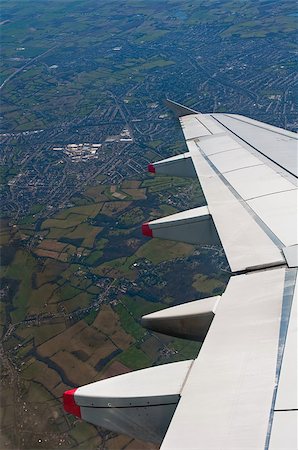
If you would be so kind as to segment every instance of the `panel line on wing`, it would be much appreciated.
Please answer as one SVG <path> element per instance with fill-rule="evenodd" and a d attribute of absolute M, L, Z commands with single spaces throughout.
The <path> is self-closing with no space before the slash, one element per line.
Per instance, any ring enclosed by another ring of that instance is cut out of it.
<path fill-rule="evenodd" d="M 255 212 L 246 202 L 234 188 L 226 179 L 223 175 L 203 152 L 200 152 L 201 155 L 215 172 L 221 180 L 234 196 L 239 200 L 241 204 L 255 221 L 278 248 L 282 249 L 285 245 L 267 225 Z"/>
<path fill-rule="evenodd" d="M 269 156 L 247 141 L 232 130 L 221 122 L 220 120 L 212 115 L 210 116 L 219 123 L 230 132 L 235 135 L 239 139 L 252 148 L 264 157 L 276 165 L 289 174 L 293 176 L 297 179 L 297 175 L 292 171 L 285 167 Z M 284 135 L 281 133 L 275 132 L 278 134 Z"/>
<path fill-rule="evenodd" d="M 265 446 L 264 450 L 268 450 L 269 448 L 272 427 L 273 423 L 274 413 L 274 409 L 276 401 L 278 389 L 281 370 L 287 335 L 289 323 L 293 301 L 296 282 L 297 278 L 298 269 L 287 269 L 285 273 L 284 288 L 282 304 L 282 310 L 281 314 L 280 327 L 277 358 L 275 378 L 275 386 L 273 394 L 272 403 L 269 420 L 267 433 Z"/>
<path fill-rule="evenodd" d="M 264 166 L 264 165 L 261 161 L 260 164 L 250 165 L 252 166 L 246 166 L 242 167 L 229 170 L 228 170 L 224 172 L 221 173 L 225 174 L 228 174 L 232 172 L 241 171 L 241 170 L 253 167 Z"/>
<path fill-rule="evenodd" d="M 249 124 L 258 128 L 261 128 L 267 131 L 268 131 L 268 127 L 267 127 L 260 125 L 260 122 L 258 122 L 258 124 L 253 123 L 254 119 L 246 120 L 241 119 L 239 116 L 228 114 L 222 114 L 224 115 L 238 121 L 245 123 L 249 123 Z M 271 127 L 275 129 L 270 129 L 271 132 L 284 136 L 286 135 L 286 133 L 279 131 L 277 131 L 276 127 L 272 125 L 268 124 Z M 298 137 L 295 136 L 295 134 L 294 132 L 292 138 L 298 140 Z M 287 131 L 289 130 L 284 130 Z"/>
<path fill-rule="evenodd" d="M 204 126 L 211 135 L 215 135 L 214 134 L 202 121 L 201 122 L 197 116 L 196 119 L 200 124 Z"/>
<path fill-rule="evenodd" d="M 273 195 L 279 194 L 285 192 L 289 192 L 298 190 L 295 188 L 292 189 L 290 189 L 278 191 L 268 194 L 265 194 L 256 196 L 249 198 L 246 199 L 246 201 L 248 201 L 264 197 L 275 196 Z"/>

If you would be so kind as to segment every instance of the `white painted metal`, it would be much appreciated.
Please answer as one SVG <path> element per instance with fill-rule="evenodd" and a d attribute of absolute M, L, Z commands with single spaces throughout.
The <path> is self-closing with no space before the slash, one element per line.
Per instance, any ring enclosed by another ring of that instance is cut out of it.
<path fill-rule="evenodd" d="M 298 410 L 298 314 L 298 309 L 297 305 L 298 299 L 298 287 L 296 282 L 295 292 L 294 294 L 286 341 L 281 370 L 275 405 L 275 410 L 285 410 L 294 409 Z M 298 427 L 297 432 L 298 434 Z"/>
<path fill-rule="evenodd" d="M 291 245 L 293 246 L 285 247 L 282 250 L 284 255 L 287 262 L 288 267 L 292 268 L 297 267 L 298 267 L 298 245 Z"/>
<path fill-rule="evenodd" d="M 162 441 L 179 400 L 181 389 L 193 361 L 189 360 L 145 369 L 103 380 L 78 388 L 74 394 L 75 403 L 79 406 L 81 418 L 90 423 L 120 433 L 124 433 L 136 438 L 158 443 Z"/>
<path fill-rule="evenodd" d="M 200 147 L 207 156 L 211 156 L 211 155 L 236 149 L 241 148 L 241 145 L 234 139 L 229 136 L 222 130 L 221 134 L 214 135 L 204 138 L 197 140 Z"/>
<path fill-rule="evenodd" d="M 222 133 L 222 126 L 218 125 L 214 120 L 213 118 L 212 118 L 208 115 L 203 114 L 199 114 L 196 116 L 196 120 L 200 123 L 199 124 L 204 126 L 211 134 L 218 134 Z"/>
<path fill-rule="evenodd" d="M 298 431 L 298 411 L 279 411 L 274 413 L 273 423 L 271 435 L 270 439 L 269 450 L 297 450 L 298 446 L 297 429 Z"/>
<path fill-rule="evenodd" d="M 284 259 L 280 251 L 241 203 L 218 176 L 203 157 L 197 150 L 197 147 L 191 140 L 188 144 L 201 185 L 208 203 L 208 208 L 212 217 L 224 249 L 231 268 L 233 272 L 243 270 L 254 267 L 270 265 L 280 263 L 284 263 Z"/>
<path fill-rule="evenodd" d="M 203 341 L 213 320 L 218 302 L 219 302 L 220 296 L 216 296 L 208 298 L 194 301 L 183 304 L 152 313 L 142 317 L 142 325 L 154 331 L 182 338 L 194 340 Z"/>
<path fill-rule="evenodd" d="M 212 132 L 207 128 L 198 120 L 197 119 L 200 115 L 195 114 L 197 115 L 192 115 L 184 116 L 183 118 L 183 122 L 182 126 L 184 134 L 186 138 L 187 139 L 191 139 L 196 138 L 202 136 L 207 136 L 212 134 Z"/>
<path fill-rule="evenodd" d="M 259 165 L 259 166 L 243 168 L 242 170 L 237 170 L 229 173 L 225 173 L 224 177 L 244 200 L 262 196 L 278 192 L 291 190 L 296 190 L 294 185 L 280 175 L 275 172 L 270 168 L 264 165 Z"/>
<path fill-rule="evenodd" d="M 240 115 L 216 114 L 211 114 L 213 116 L 230 130 L 249 144 L 258 150 L 297 177 L 298 175 L 298 153 L 297 149 L 298 141 L 297 134 L 284 129 L 278 128 Z"/>
<path fill-rule="evenodd" d="M 275 374 L 279 340 L 279 333 L 284 284 L 285 269 L 275 269 L 232 277 L 218 305 L 216 313 L 206 339 L 198 356 L 193 365 L 181 394 L 181 399 L 162 445 L 161 450 L 202 450 L 211 449 L 231 450 L 264 449 L 275 382 Z"/>
<path fill-rule="evenodd" d="M 157 174 L 164 174 L 173 176 L 188 177 L 197 178 L 196 173 L 193 164 L 191 156 L 188 152 L 183 154 L 179 155 L 159 161 L 153 164 L 154 167 Z"/>
<path fill-rule="evenodd" d="M 238 142 L 229 135 L 226 129 L 222 128 L 222 135 L 214 135 L 196 140 L 188 139 L 187 144 L 190 152 L 213 219 L 231 267 L 235 271 L 266 264 L 265 259 L 269 264 L 275 264 L 282 261 L 281 250 L 283 246 L 289 246 L 297 243 L 297 189 L 293 183 L 264 163 L 264 157 L 260 158 L 252 155 L 245 147 L 239 148 L 239 137 Z M 274 140 L 279 143 L 281 139 L 293 140 L 293 133 L 283 133 L 274 128 Z M 183 124 L 185 136 L 187 136 L 187 124 L 182 116 L 180 120 Z M 225 151 L 218 152 L 220 143 Z M 208 162 L 214 165 L 218 173 L 214 171 Z M 265 125 L 266 134 L 271 127 Z M 237 224 L 236 236 L 232 236 Z M 262 253 L 255 258 L 257 252 Z M 212 154 L 212 147 L 216 153 Z M 243 200 L 247 203 L 246 209 Z M 238 251 L 239 255 L 234 254 Z"/>
<path fill-rule="evenodd" d="M 207 206 L 204 207 L 196 208 L 178 213 L 159 219 L 149 222 L 149 226 L 153 233 L 153 237 L 165 239 L 181 241 L 193 244 L 219 244 L 219 240 L 211 215 L 210 215 Z"/>
<path fill-rule="evenodd" d="M 164 226 L 168 226 L 168 224 L 174 225 L 178 225 L 182 221 L 187 220 L 190 222 L 195 221 L 201 217 L 202 218 L 209 215 L 209 211 L 207 206 L 200 207 L 191 209 L 177 213 L 164 217 L 149 222 L 150 226 L 153 230 Z"/>
<path fill-rule="evenodd" d="M 280 240 L 286 247 L 294 245 L 298 243 L 297 212 L 297 190 L 293 190 L 285 192 L 278 193 L 250 200 L 247 203 Z"/>
<path fill-rule="evenodd" d="M 181 388 L 184 380 L 192 363 L 191 360 L 158 366 L 136 371 L 103 380 L 80 387 L 76 390 L 74 395 L 76 404 L 80 406 L 91 407 L 98 407 L 103 408 L 154 405 L 172 403 L 180 393 Z"/>
<path fill-rule="evenodd" d="M 210 161 L 212 162 L 219 171 L 223 173 L 238 169 L 242 169 L 247 167 L 259 165 L 263 163 L 257 158 L 252 155 L 243 148 L 236 149 L 230 150 L 212 155 L 209 156 Z"/>
<path fill-rule="evenodd" d="M 183 317 L 203 314 L 207 314 L 211 313 L 215 314 L 216 309 L 221 296 L 216 296 L 203 299 L 185 303 L 172 307 L 166 308 L 146 315 L 142 318 L 151 319 L 163 319 L 165 318 L 170 319 L 176 317 Z"/>

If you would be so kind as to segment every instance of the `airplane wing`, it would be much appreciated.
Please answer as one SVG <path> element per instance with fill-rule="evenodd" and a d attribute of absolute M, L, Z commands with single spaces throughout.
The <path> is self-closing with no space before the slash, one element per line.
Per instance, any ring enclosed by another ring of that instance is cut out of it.
<path fill-rule="evenodd" d="M 144 316 L 142 322 L 149 329 L 174 336 L 201 341 L 203 345 L 196 359 L 145 369 L 87 385 L 63 394 L 65 410 L 93 423 L 149 441 L 162 443 L 161 450 L 255 450 L 297 450 L 298 413 L 297 408 L 297 275 L 298 256 L 297 227 L 297 134 L 238 115 L 228 114 L 201 114 L 169 100 L 169 105 L 179 117 L 188 149 L 186 153 L 148 165 L 151 173 L 198 177 L 208 205 L 179 213 L 144 224 L 143 232 L 146 236 L 183 241 L 198 244 L 222 244 L 233 275 L 222 295 L 183 304 Z"/>

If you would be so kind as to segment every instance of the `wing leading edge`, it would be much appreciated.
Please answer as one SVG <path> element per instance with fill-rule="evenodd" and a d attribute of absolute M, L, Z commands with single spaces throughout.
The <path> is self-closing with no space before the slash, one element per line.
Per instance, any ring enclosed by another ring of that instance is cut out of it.
<path fill-rule="evenodd" d="M 180 121 L 188 149 L 186 153 L 149 165 L 149 172 L 198 177 L 208 205 L 143 224 L 143 233 L 148 236 L 204 244 L 221 243 L 233 273 L 222 296 L 196 301 L 145 316 L 142 320 L 143 325 L 152 330 L 193 340 L 204 341 L 198 357 L 193 361 L 170 364 L 140 371 L 91 384 L 65 393 L 64 400 L 66 410 L 92 423 L 136 437 L 162 443 L 162 450 L 267 449 L 297 449 L 297 322 L 294 317 L 297 312 L 297 178 L 294 166 L 297 160 L 297 138 L 295 134 L 240 116 L 221 114 L 201 114 L 174 102 L 168 101 Z M 162 380 L 156 384 L 151 381 L 156 378 Z M 266 139 L 270 144 L 270 150 L 266 145 Z"/>

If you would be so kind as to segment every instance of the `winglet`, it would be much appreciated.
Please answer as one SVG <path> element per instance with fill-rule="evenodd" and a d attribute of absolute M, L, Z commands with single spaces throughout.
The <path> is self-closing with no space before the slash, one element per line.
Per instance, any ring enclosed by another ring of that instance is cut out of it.
<path fill-rule="evenodd" d="M 199 112 L 190 108 L 187 107 L 169 99 L 166 99 L 165 102 L 166 106 L 178 117 L 194 114 L 199 114 Z"/>
<path fill-rule="evenodd" d="M 81 418 L 81 411 L 80 406 L 77 405 L 75 401 L 74 395 L 77 389 L 76 387 L 75 389 L 69 390 L 64 392 L 63 397 L 63 403 L 64 409 L 66 412 Z"/>

